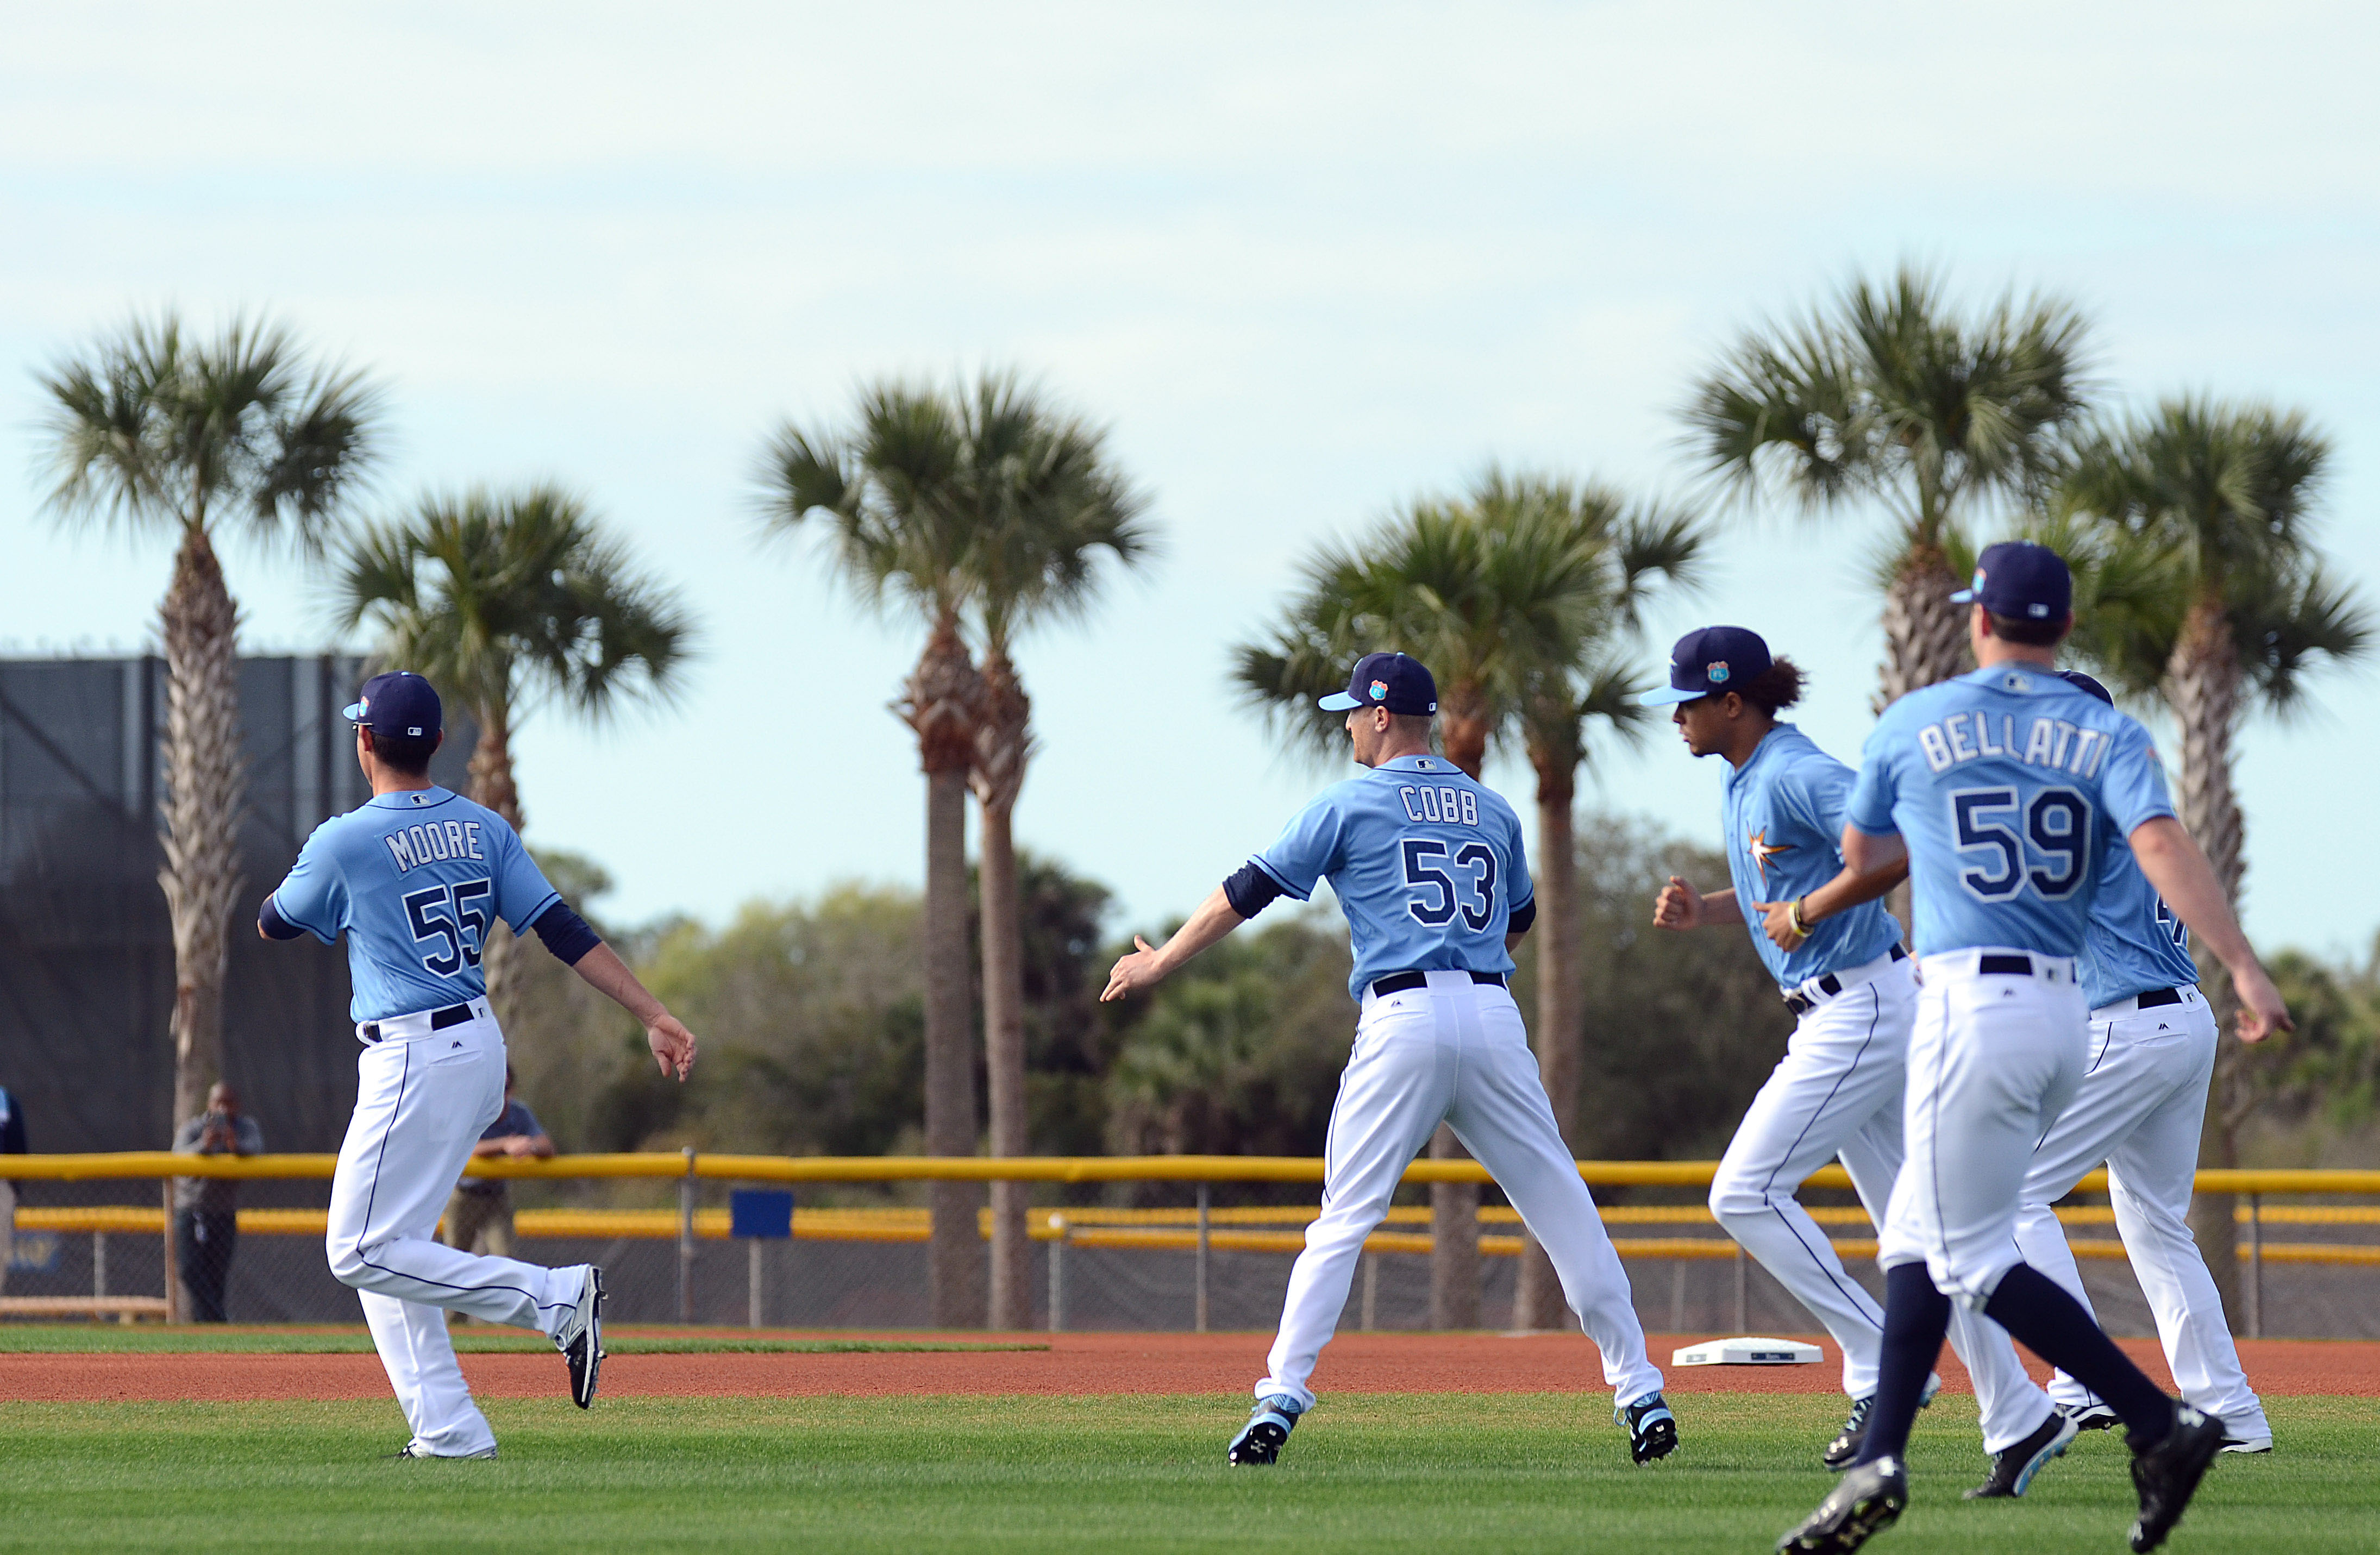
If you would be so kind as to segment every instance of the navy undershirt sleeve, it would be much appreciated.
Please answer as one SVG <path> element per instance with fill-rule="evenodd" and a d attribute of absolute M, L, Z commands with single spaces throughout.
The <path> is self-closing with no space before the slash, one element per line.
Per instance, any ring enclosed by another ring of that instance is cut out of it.
<path fill-rule="evenodd" d="M 1254 917 L 1283 893 L 1281 885 L 1252 861 L 1225 880 L 1222 887 L 1232 908 L 1243 920 Z"/>
<path fill-rule="evenodd" d="M 565 903 L 557 901 L 541 914 L 531 926 L 552 954 L 565 965 L 574 966 L 602 941 L 581 917 Z"/>
<path fill-rule="evenodd" d="M 290 940 L 302 936 L 304 929 L 285 918 L 279 910 L 273 896 L 269 893 L 263 900 L 259 912 L 259 927 L 266 937 L 275 940 Z"/>
<path fill-rule="evenodd" d="M 1529 901 L 1509 912 L 1507 933 L 1515 935 L 1525 934 L 1533 926 L 1537 914 L 1537 905 L 1533 895 Z"/>

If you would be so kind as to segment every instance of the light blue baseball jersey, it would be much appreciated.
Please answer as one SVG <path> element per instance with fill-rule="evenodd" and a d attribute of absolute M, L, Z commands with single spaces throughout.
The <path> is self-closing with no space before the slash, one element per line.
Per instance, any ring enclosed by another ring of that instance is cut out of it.
<path fill-rule="evenodd" d="M 2189 928 L 2173 915 L 2141 871 L 2126 840 L 2111 836 L 2102 866 L 2103 879 L 2092 904 L 2088 929 L 2077 975 L 2093 1010 L 2143 992 L 2195 985 L 2199 974 L 2189 950 Z"/>
<path fill-rule="evenodd" d="M 511 827 L 498 815 L 448 790 L 433 788 L 377 796 L 351 812 L 327 820 L 310 836 L 289 875 L 272 895 L 280 917 L 327 943 L 346 933 L 353 992 L 351 1017 L 361 1023 L 465 1002 L 486 992 L 480 956 L 489 929 L 499 917 L 520 933 L 559 899 Z"/>
<path fill-rule="evenodd" d="M 1822 919 L 1799 947 L 1788 954 L 1767 938 L 1754 903 L 1789 901 L 1816 890 L 1839 874 L 1845 804 L 1856 779 L 1852 769 L 1827 755 L 1797 727 L 1780 723 L 1766 735 L 1742 768 L 1729 771 L 1723 800 L 1723 821 L 1730 872 L 1753 943 L 1781 988 L 1789 991 L 1810 978 L 1866 964 L 1888 954 L 1900 931 L 1880 900 Z"/>
<path fill-rule="evenodd" d="M 1278 840 L 1251 861 L 1292 898 L 1308 900 L 1318 881 L 1328 879 L 1349 921 L 1354 959 L 1350 993 L 1359 999 L 1365 987 L 1382 976 L 1403 970 L 1460 970 L 1509 974 L 1515 966 L 1503 946 L 1510 913 L 1534 900 L 1520 823 L 1507 801 L 1437 756 L 1407 756 L 1327 789 L 1290 821 Z"/>
<path fill-rule="evenodd" d="M 1846 815 L 1850 823 L 1873 835 L 1900 832 L 1910 850 L 1914 897 L 1916 950 L 1924 954 L 1999 945 L 2066 957 L 2080 954 L 2110 836 L 2127 838 L 2141 823 L 2173 813 L 2150 737 L 2138 723 L 2046 671 L 2004 663 L 1909 693 L 1885 711 L 1869 738 Z"/>

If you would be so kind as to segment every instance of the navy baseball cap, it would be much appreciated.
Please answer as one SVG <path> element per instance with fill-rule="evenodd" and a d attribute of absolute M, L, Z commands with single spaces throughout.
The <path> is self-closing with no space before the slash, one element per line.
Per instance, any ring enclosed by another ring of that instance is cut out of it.
<path fill-rule="evenodd" d="M 1736 626 L 1716 626 L 1692 631 L 1678 640 L 1671 654 L 1669 688 L 1644 693 L 1637 699 L 1643 705 L 1672 705 L 1731 690 L 1767 672 L 1774 662 L 1766 642 L 1755 632 Z"/>
<path fill-rule="evenodd" d="M 2065 670 L 2055 672 L 2058 676 L 2109 706 L 2114 706 L 2112 695 L 2103 684 L 2091 675 L 2079 671 Z"/>
<path fill-rule="evenodd" d="M 1949 596 L 1953 603 L 1981 603 L 1992 614 L 2018 620 L 2058 621 L 2071 613 L 2072 576 L 2065 561 L 2050 549 L 2026 541 L 1995 543 L 1981 553 L 1971 587 Z"/>
<path fill-rule="evenodd" d="M 351 723 L 370 728 L 375 734 L 402 738 L 415 738 L 439 735 L 443 726 L 443 708 L 436 691 L 425 678 L 412 672 L 392 671 L 374 676 L 364 685 L 359 701 L 344 709 L 342 715 Z"/>
<path fill-rule="evenodd" d="M 1346 691 L 1320 698 L 1317 705 L 1324 711 L 1343 711 L 1378 705 L 1397 715 L 1427 716 L 1435 714 L 1439 706 L 1433 676 L 1418 661 L 1402 652 L 1376 652 L 1360 658 L 1353 668 Z"/>

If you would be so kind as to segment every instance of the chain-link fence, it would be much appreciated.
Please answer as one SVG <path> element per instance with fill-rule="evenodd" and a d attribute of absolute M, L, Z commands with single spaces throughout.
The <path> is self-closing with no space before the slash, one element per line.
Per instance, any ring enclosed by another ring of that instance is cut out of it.
<path fill-rule="evenodd" d="M 674 1167 L 686 1189 L 681 1210 L 524 1209 L 515 1256 L 552 1266 L 591 1261 L 604 1267 L 617 1321 L 827 1329 L 921 1329 L 930 1321 L 923 1209 L 802 1205 L 792 1239 L 736 1241 L 725 1209 L 703 1206 L 681 1158 L 609 1158 L 610 1175 L 648 1175 Z M 1208 1329 L 1262 1331 L 1274 1325 L 1308 1208 L 1217 1209 L 1202 1249 L 1195 1211 L 1105 1209 L 1076 1205 L 1035 1210 L 1033 1327 L 1184 1331 L 1197 1326 L 1202 1285 Z M 2380 1174 L 2270 1173 L 2268 1192 L 2327 1194 L 2327 1202 L 2242 1210 L 2274 1217 L 2240 1239 L 2256 1261 L 2242 1268 L 2242 1290 L 2264 1335 L 2311 1338 L 2380 1338 L 2380 1209 L 2340 1202 L 2346 1192 L 2380 1195 Z M 1811 1318 L 1764 1271 L 1739 1254 L 1683 1189 L 1693 1163 L 1643 1163 L 1632 1170 L 1669 1178 L 1668 1203 L 1606 1209 L 1647 1330 L 1676 1333 L 1808 1331 Z M 151 1184 L 83 1182 L 50 1190 L 50 1204 L 22 1210 L 2 1311 L 29 1299 L 49 1305 L 91 1296 L 162 1298 L 168 1268 L 161 1209 L 123 1203 Z M 280 1207 L 248 1210 L 230 1263 L 226 1314 L 238 1322 L 355 1322 L 356 1297 L 328 1275 L 322 1243 L 325 1183 L 281 1180 L 254 1186 Z M 1421 1209 L 1398 1210 L 1364 1257 L 1341 1325 L 1347 1329 L 1418 1330 L 1429 1327 L 1429 1260 Z M 2064 1209 L 2092 1296 L 2111 1332 L 2148 1336 L 2154 1321 L 2099 1205 Z M 1484 1209 L 1481 1324 L 1491 1330 L 1511 1325 L 1520 1229 L 1508 1208 Z M 1870 1229 L 1858 1210 L 1840 1204 L 1816 1209 L 1856 1277 L 1880 1295 Z M 777 1171 L 920 1176 L 938 1168 L 892 1161 L 783 1163 Z M 713 1158 L 708 1197 L 768 1162 Z M 521 1174 L 561 1178 L 599 1164 L 564 1160 Z M 1589 1177 L 1624 1174 L 1625 1163 L 1588 1163 Z M 1098 1162 L 1099 1176 L 1125 1177 L 1133 1162 Z M 1270 1162 L 1279 1181 L 1315 1163 Z M 2277 1225 L 2300 1241 L 2269 1241 Z"/>

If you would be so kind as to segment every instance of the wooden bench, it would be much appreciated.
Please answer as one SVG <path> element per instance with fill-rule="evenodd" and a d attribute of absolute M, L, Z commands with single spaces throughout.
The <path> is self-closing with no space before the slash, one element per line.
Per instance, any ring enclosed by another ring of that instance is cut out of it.
<path fill-rule="evenodd" d="M 0 1318 L 82 1318 L 96 1320 L 109 1318 L 127 1323 L 150 1318 L 163 1321 L 168 1317 L 168 1304 L 164 1297 L 130 1296 L 0 1296 Z"/>

